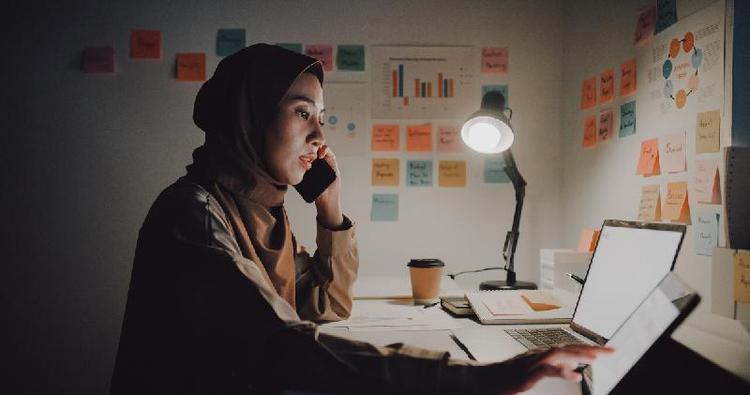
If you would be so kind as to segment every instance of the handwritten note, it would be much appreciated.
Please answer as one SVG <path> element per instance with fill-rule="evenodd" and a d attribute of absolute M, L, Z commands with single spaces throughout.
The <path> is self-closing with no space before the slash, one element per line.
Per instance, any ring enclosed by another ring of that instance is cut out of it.
<path fill-rule="evenodd" d="M 636 174 L 645 176 L 647 177 L 661 174 L 660 173 L 658 138 L 653 138 L 642 141 L 639 159 Z"/>
<path fill-rule="evenodd" d="M 205 53 L 177 53 L 177 65 L 176 76 L 178 81 L 205 81 L 206 77 L 206 57 Z"/>
<path fill-rule="evenodd" d="M 664 137 L 663 162 L 663 168 L 668 173 L 678 173 L 686 171 L 686 132 L 678 132 L 676 133 L 669 134 Z"/>
<path fill-rule="evenodd" d="M 706 160 L 695 160 L 696 167 L 694 173 L 693 182 L 696 200 L 700 203 L 717 204 L 721 204 L 719 161 L 718 159 L 710 159 Z"/>
<path fill-rule="evenodd" d="M 397 124 L 377 124 L 372 126 L 371 147 L 372 151 L 400 151 L 400 126 Z"/>
<path fill-rule="evenodd" d="M 437 126 L 437 152 L 464 152 L 464 145 L 460 135 L 460 128 L 456 125 L 451 125 L 443 124 Z"/>
<path fill-rule="evenodd" d="M 277 43 L 276 45 L 283 48 L 294 52 L 301 53 L 303 52 L 303 47 L 301 43 Z"/>
<path fill-rule="evenodd" d="M 362 45 L 338 45 L 337 50 L 336 62 L 338 70 L 353 71 L 365 71 L 365 47 Z"/>
<path fill-rule="evenodd" d="M 600 80 L 600 96 L 599 103 L 608 103 L 613 101 L 614 95 L 614 69 L 608 69 L 601 73 Z"/>
<path fill-rule="evenodd" d="M 589 116 L 584 119 L 584 124 L 583 126 L 584 130 L 582 144 L 583 147 L 586 148 L 595 146 L 597 142 L 597 121 L 595 116 Z"/>
<path fill-rule="evenodd" d="M 600 233 L 600 229 L 583 229 L 580 236 L 579 241 L 577 248 L 577 251 L 582 252 L 589 252 L 594 251 L 598 242 L 599 235 Z"/>
<path fill-rule="evenodd" d="M 696 221 L 694 225 L 694 241 L 695 251 L 697 255 L 712 256 L 713 248 L 718 246 L 719 217 L 719 213 L 702 213 L 697 215 Z"/>
<path fill-rule="evenodd" d="M 439 187 L 466 187 L 466 161 L 462 160 L 441 160 L 439 163 Z"/>
<path fill-rule="evenodd" d="M 505 171 L 505 161 L 501 158 L 486 158 L 484 161 L 483 175 L 483 179 L 484 183 L 510 183 L 511 181 L 507 175 Z"/>
<path fill-rule="evenodd" d="M 657 221 L 661 220 L 661 210 L 660 187 L 659 183 L 654 185 L 646 185 L 642 187 L 642 189 L 639 206 L 638 219 L 642 221 Z"/>
<path fill-rule="evenodd" d="M 399 213 L 399 198 L 398 194 L 373 194 L 372 198 L 371 213 L 371 221 L 398 221 Z"/>
<path fill-rule="evenodd" d="M 323 65 L 325 71 L 333 71 L 333 50 L 331 45 L 323 44 L 314 44 L 312 45 L 305 45 L 305 54 L 309 56 L 319 60 Z"/>
<path fill-rule="evenodd" d="M 427 124 L 409 125 L 407 126 L 406 147 L 408 152 L 429 152 L 433 150 L 432 141 L 432 124 L 428 123 Z"/>
<path fill-rule="evenodd" d="M 652 3 L 640 9 L 638 16 L 633 42 L 637 48 L 641 48 L 652 41 L 655 33 L 656 15 L 656 4 Z"/>
<path fill-rule="evenodd" d="M 744 250 L 738 250 L 734 256 L 734 295 L 737 302 L 750 303 L 750 251 Z"/>
<path fill-rule="evenodd" d="M 599 118 L 598 137 L 598 141 L 602 142 L 611 139 L 614 135 L 613 126 L 614 120 L 613 109 L 607 109 L 600 112 Z"/>
<path fill-rule="evenodd" d="M 674 222 L 679 222 L 687 224 L 691 223 L 689 203 L 688 200 L 688 187 L 687 182 L 672 182 L 667 184 L 667 194 L 662 212 L 664 219 L 668 219 Z"/>
<path fill-rule="evenodd" d="M 407 186 L 433 186 L 433 160 L 409 160 L 407 163 Z"/>
<path fill-rule="evenodd" d="M 246 34 L 245 29 L 219 29 L 217 35 L 217 46 L 216 48 L 218 56 L 228 56 L 246 47 Z"/>
<path fill-rule="evenodd" d="M 160 59 L 162 54 L 161 41 L 161 32 L 157 30 L 135 30 L 131 32 L 131 38 L 130 57 L 136 59 Z"/>
<path fill-rule="evenodd" d="M 482 48 L 482 56 L 481 73 L 484 74 L 505 75 L 508 71 L 508 63 L 509 59 L 508 52 L 508 47 L 502 48 Z"/>
<path fill-rule="evenodd" d="M 399 159 L 372 159 L 372 186 L 398 186 L 400 178 L 400 163 Z"/>
<path fill-rule="evenodd" d="M 677 11 L 676 0 L 657 0 L 656 9 L 656 15 L 655 32 L 657 34 L 671 26 L 677 22 Z"/>
<path fill-rule="evenodd" d="M 596 77 L 591 77 L 591 78 L 584 80 L 582 84 L 581 94 L 580 107 L 583 110 L 590 108 L 596 105 L 597 98 L 596 81 Z"/>
<path fill-rule="evenodd" d="M 636 111 L 635 100 L 630 102 L 624 103 L 620 106 L 620 116 L 619 137 L 621 138 L 632 135 L 636 133 Z"/>
<path fill-rule="evenodd" d="M 484 96 L 487 92 L 494 91 L 501 93 L 505 99 L 506 106 L 509 105 L 509 90 L 508 85 L 501 85 L 497 84 L 499 85 L 482 85 L 482 96 Z"/>
<path fill-rule="evenodd" d="M 91 47 L 83 49 L 82 64 L 84 72 L 89 73 L 114 73 L 115 69 L 114 64 L 114 48 L 109 46 L 107 47 Z"/>
<path fill-rule="evenodd" d="M 635 93 L 637 88 L 636 84 L 636 60 L 637 59 L 633 58 L 621 64 L 620 71 L 621 69 L 620 78 L 620 96 L 626 96 Z"/>
<path fill-rule="evenodd" d="M 696 153 L 708 153 L 719 152 L 720 146 L 720 126 L 721 116 L 719 110 L 714 110 L 697 114 L 697 120 L 695 137 L 696 139 Z"/>

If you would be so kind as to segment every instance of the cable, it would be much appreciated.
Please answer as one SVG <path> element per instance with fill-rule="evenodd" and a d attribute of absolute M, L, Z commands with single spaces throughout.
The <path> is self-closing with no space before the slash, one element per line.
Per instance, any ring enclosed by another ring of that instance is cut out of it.
<path fill-rule="evenodd" d="M 491 267 L 487 268 L 479 269 L 475 270 L 463 271 L 455 273 L 450 274 L 446 274 L 446 276 L 450 277 L 451 279 L 455 279 L 455 277 L 463 274 L 479 272 L 494 270 L 507 270 L 506 268 L 502 267 Z"/>

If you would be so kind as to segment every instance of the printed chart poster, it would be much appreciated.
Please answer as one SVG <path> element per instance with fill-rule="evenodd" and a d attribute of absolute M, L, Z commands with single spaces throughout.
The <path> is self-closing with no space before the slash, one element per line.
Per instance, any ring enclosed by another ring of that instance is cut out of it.
<path fill-rule="evenodd" d="M 449 119 L 464 118 L 477 109 L 481 98 L 477 97 L 476 77 L 478 73 L 478 53 L 474 47 L 382 46 L 372 46 L 372 119 Z"/>
<path fill-rule="evenodd" d="M 366 112 L 367 88 L 364 83 L 350 82 L 327 82 L 324 87 L 325 97 L 325 120 L 324 133 L 326 142 L 337 156 L 357 156 L 366 152 L 368 147 L 367 118 Z"/>

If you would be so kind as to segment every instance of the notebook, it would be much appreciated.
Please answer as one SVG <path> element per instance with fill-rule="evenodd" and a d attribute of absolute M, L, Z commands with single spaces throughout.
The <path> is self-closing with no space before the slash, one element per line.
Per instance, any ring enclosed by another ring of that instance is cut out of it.
<path fill-rule="evenodd" d="M 574 306 L 569 296 L 561 293 L 542 290 L 498 290 L 496 291 L 480 291 L 467 293 L 466 296 L 478 318 L 483 324 L 540 324 L 569 323 L 573 314 Z"/>

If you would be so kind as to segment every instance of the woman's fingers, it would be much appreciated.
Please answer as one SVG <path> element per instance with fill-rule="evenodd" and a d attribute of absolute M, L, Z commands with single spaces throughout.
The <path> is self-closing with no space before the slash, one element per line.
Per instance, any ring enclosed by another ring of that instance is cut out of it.
<path fill-rule="evenodd" d="M 336 160 L 335 155 L 328 145 L 322 145 L 318 150 L 318 159 L 324 159 L 334 171 L 339 176 L 339 171 Z"/>

